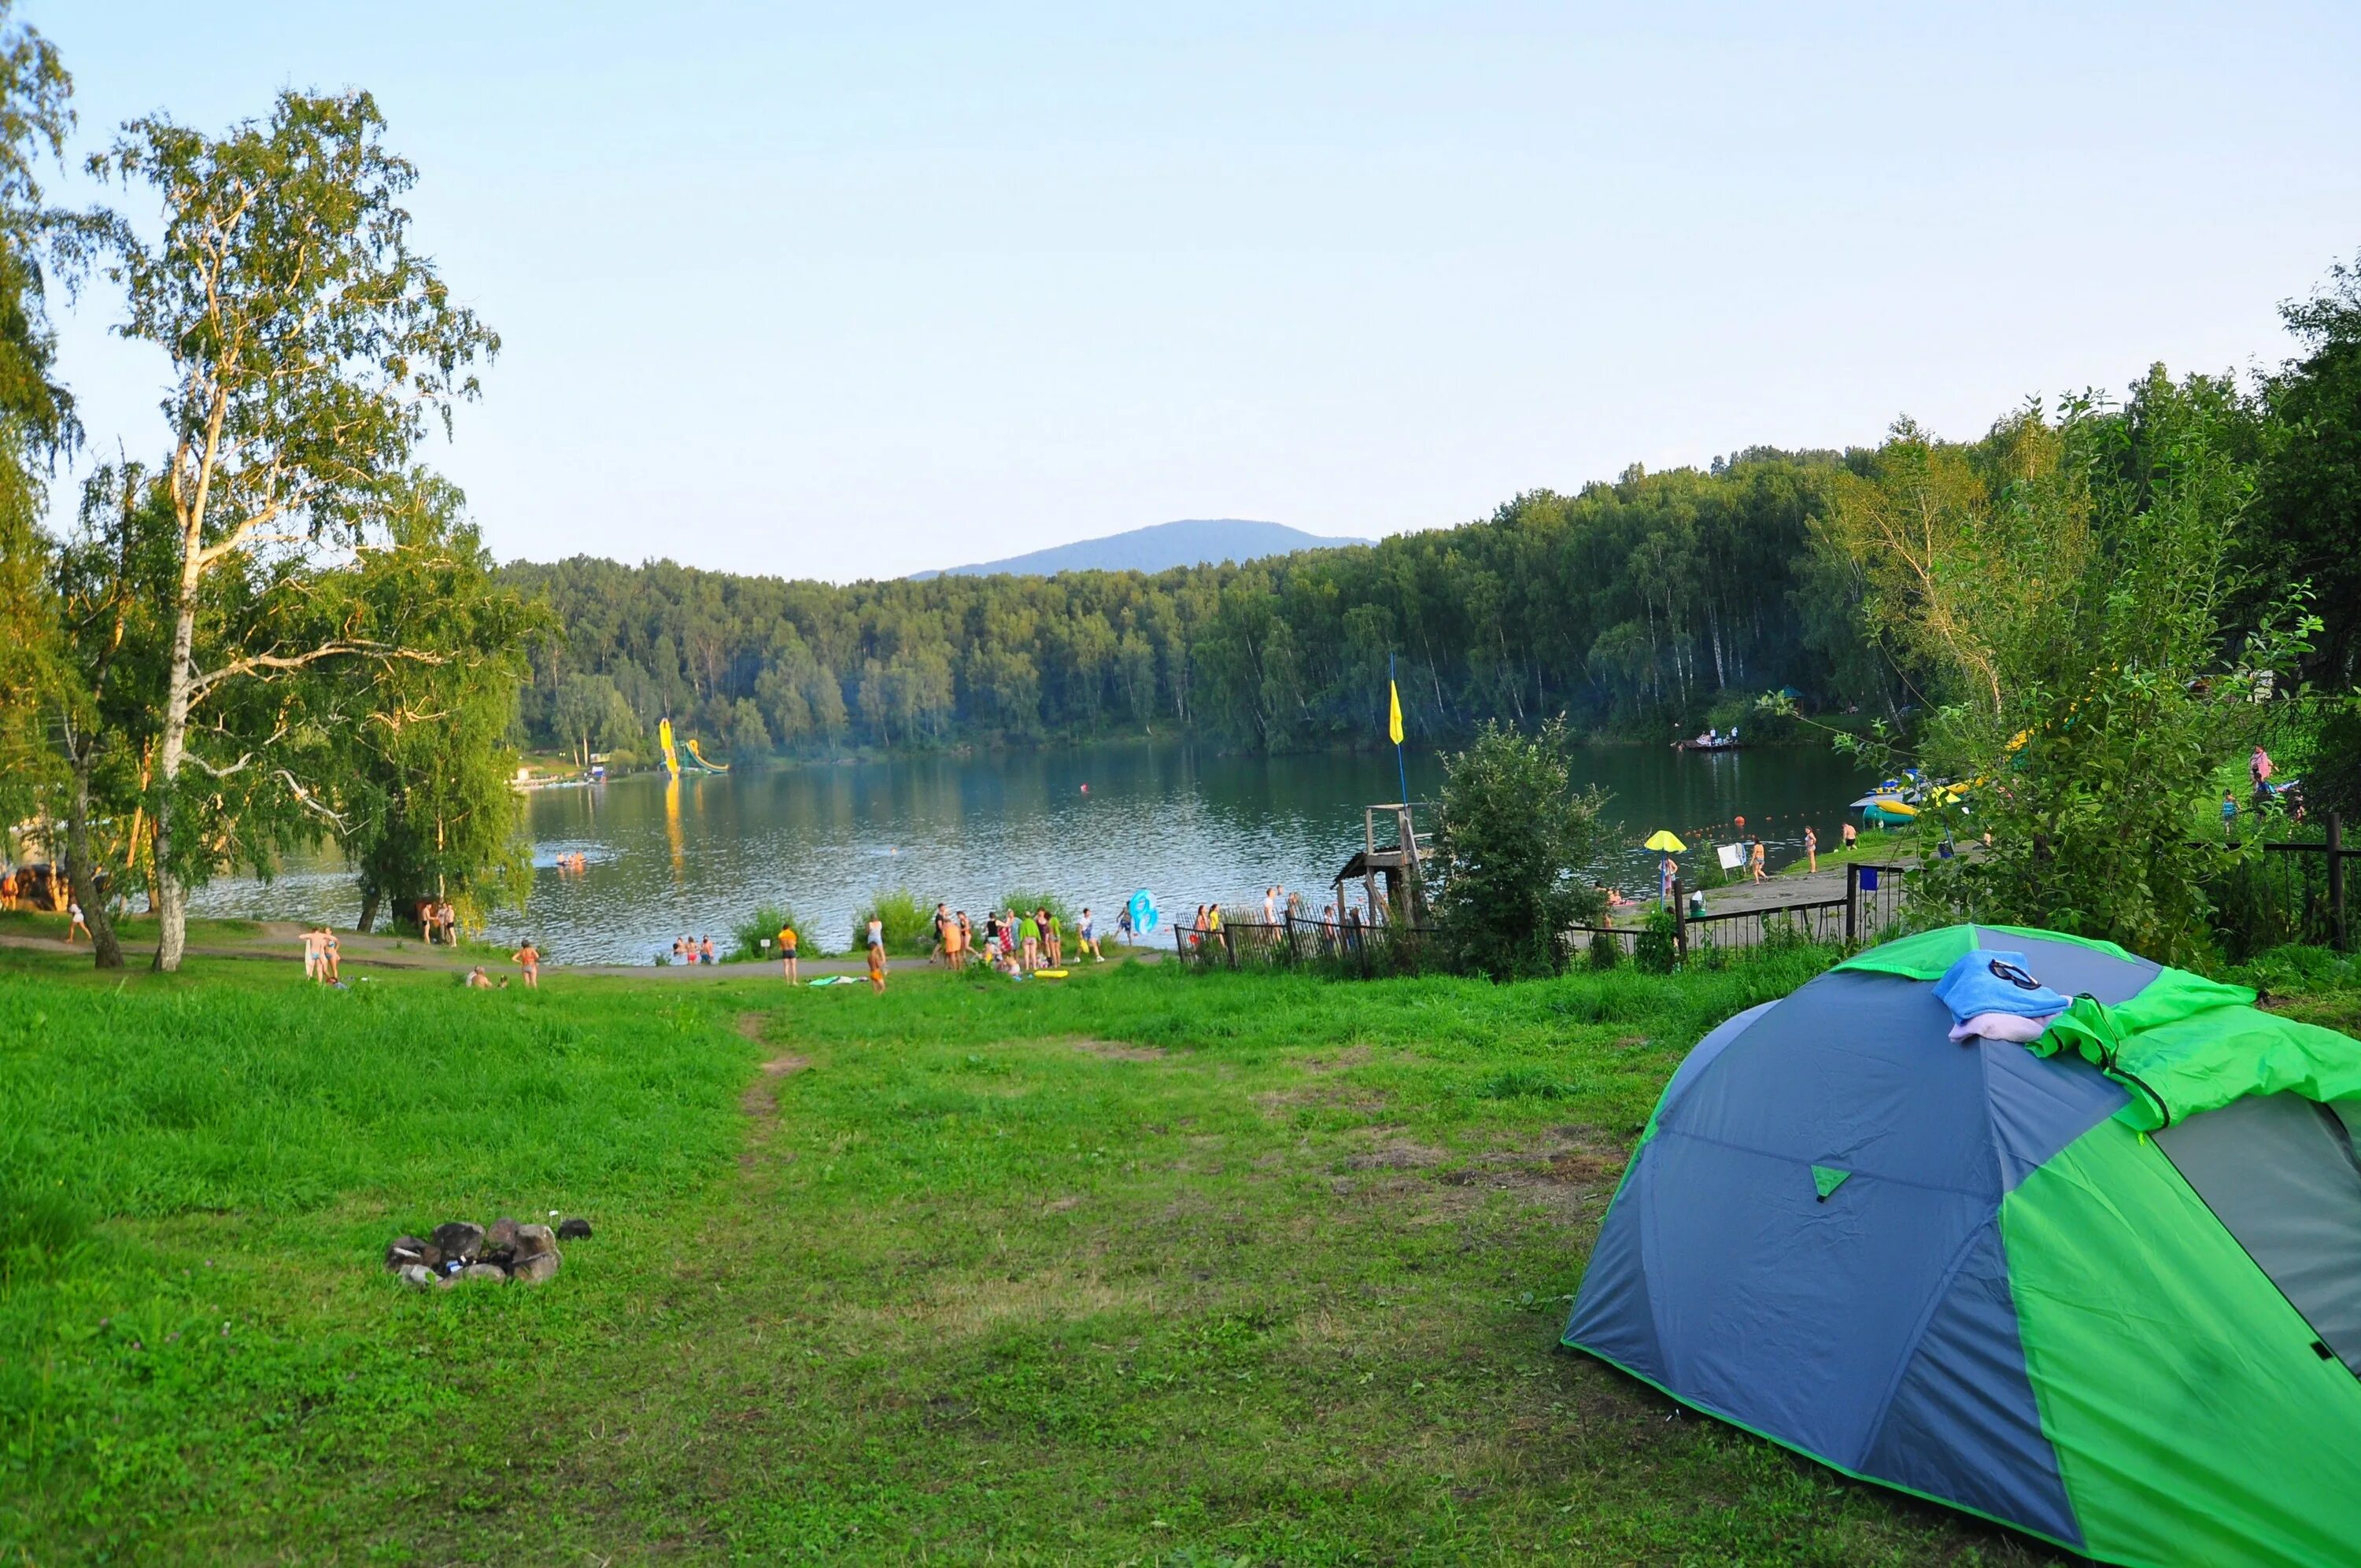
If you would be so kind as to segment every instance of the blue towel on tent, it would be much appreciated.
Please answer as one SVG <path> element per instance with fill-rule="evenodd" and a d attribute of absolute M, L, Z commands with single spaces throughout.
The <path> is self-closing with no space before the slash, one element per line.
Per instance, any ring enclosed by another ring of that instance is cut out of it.
<path fill-rule="evenodd" d="M 2065 1010 L 2070 999 L 2041 983 L 2028 970 L 2026 956 L 2018 952 L 1982 950 L 1969 953 L 1954 962 L 1936 984 L 1935 992 L 1960 1023 L 1982 1014 L 1998 1013 L 2027 1017 L 2046 1017 Z"/>

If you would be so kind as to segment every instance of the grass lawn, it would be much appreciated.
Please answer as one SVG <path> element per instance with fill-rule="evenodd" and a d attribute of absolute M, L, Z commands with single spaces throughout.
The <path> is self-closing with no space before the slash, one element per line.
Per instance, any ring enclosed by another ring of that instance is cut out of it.
<path fill-rule="evenodd" d="M 735 977 L 693 986 L 552 974 L 543 992 L 465 992 L 445 976 L 375 975 L 344 994 L 303 988 L 278 965 L 199 961 L 185 976 L 100 978 L 45 954 L 0 954 L 0 1561 L 631 1563 L 653 1559 L 1112 1563 L 2036 1563 L 2048 1556 L 2006 1533 L 1828 1472 L 1672 1404 L 1555 1343 L 1599 1214 L 1661 1082 L 1704 1028 L 1826 961 L 1805 950 L 1674 981 L 1622 970 L 1509 987 L 1434 979 L 1351 984 L 1111 964 L 1062 985 L 896 976 L 887 996 Z M 594 1222 L 554 1283 L 411 1293 L 380 1270 L 384 1243 L 445 1220 L 555 1211 Z"/>

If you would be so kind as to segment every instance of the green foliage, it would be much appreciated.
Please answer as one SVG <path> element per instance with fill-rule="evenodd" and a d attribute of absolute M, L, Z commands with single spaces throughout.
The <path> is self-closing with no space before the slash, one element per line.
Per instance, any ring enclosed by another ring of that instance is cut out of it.
<path fill-rule="evenodd" d="M 2317 818 L 2334 811 L 2345 819 L 2347 842 L 2361 846 L 2361 703 L 2347 702 L 2335 705 L 2323 717 L 2312 742 L 2312 756 L 2303 776 L 2303 789 L 2309 814 Z"/>
<path fill-rule="evenodd" d="M 931 952 L 937 942 L 932 901 L 923 900 L 906 889 L 880 890 L 852 918 L 848 951 L 857 955 L 867 951 L 867 924 L 873 918 L 882 921 L 886 951 L 893 956 L 924 956 Z"/>
<path fill-rule="evenodd" d="M 2286 607 L 2224 659 L 2231 544 L 2252 488 L 2254 411 L 2231 384 L 2200 376 L 2175 384 L 2158 368 L 2119 410 L 2072 402 L 2053 424 L 2029 411 L 1973 450 L 1941 446 L 1906 427 L 1839 490 L 1833 527 L 1861 557 L 1872 586 L 1868 610 L 1883 641 L 1940 701 L 1924 725 L 1921 759 L 1930 773 L 1967 786 L 1921 815 L 1921 833 L 1993 834 L 1991 852 L 1926 861 L 1913 891 L 1923 916 L 2033 924 L 2103 938 L 2166 961 L 2196 962 L 2211 945 L 2208 887 L 2223 851 L 2190 842 L 2190 813 L 2243 758 L 2267 709 L 2251 700 L 2263 672 L 2288 673 L 2308 623 Z"/>
<path fill-rule="evenodd" d="M 93 175 L 154 197 L 157 222 L 98 213 L 82 227 L 126 301 L 122 334 L 164 354 L 170 533 L 179 557 L 162 619 L 170 627 L 153 759 L 154 886 L 164 928 L 157 967 L 176 968 L 185 941 L 185 889 L 227 860 L 264 860 L 287 839 L 317 834 L 338 816 L 320 792 L 340 753 L 336 715 L 304 710 L 282 687 L 388 676 L 422 650 L 363 634 L 321 613 L 320 596 L 345 588 L 338 567 L 400 526 L 412 451 L 432 422 L 478 391 L 472 367 L 499 345 L 411 244 L 405 198 L 417 171 L 382 144 L 383 120 L 368 94 L 315 95 L 280 93 L 269 117 L 211 137 L 158 114 L 134 120 L 89 167 Z"/>
<path fill-rule="evenodd" d="M 1537 737 L 1527 737 L 1499 724 L 1487 723 L 1469 750 L 1447 758 L 1436 853 L 1442 883 L 1433 904 L 1444 948 L 1455 968 L 1499 979 L 1554 972 L 1566 961 L 1566 927 L 1599 915 L 1604 902 L 1598 891 L 1577 879 L 1596 859 L 1601 843 L 1598 814 L 1607 798 L 1598 791 L 1575 794 L 1565 753 L 1569 740 L 1563 719 L 1552 719 Z"/>
<path fill-rule="evenodd" d="M 2361 551 L 2354 547 L 2361 536 L 2361 260 L 2336 267 L 2311 298 L 2282 306 L 2283 320 L 2305 352 L 2265 382 L 2266 411 L 2255 515 L 2235 543 L 2240 567 L 2238 621 L 2258 623 L 2291 585 L 2306 585 L 2325 622 L 2304 667 L 2318 686 L 2342 693 L 2361 683 Z"/>
<path fill-rule="evenodd" d="M 807 922 L 790 906 L 765 905 L 732 927 L 733 947 L 726 956 L 727 962 L 778 959 L 776 938 L 782 928 L 793 928 L 798 936 L 798 956 L 819 957 L 826 951 Z M 767 941 L 774 945 L 766 949 L 763 944 Z"/>
<path fill-rule="evenodd" d="M 1587 951 L 1587 961 L 1593 971 L 1603 971 L 1615 969 L 1622 962 L 1623 953 L 1620 938 L 1607 930 L 1598 930 L 1592 933 Z"/>
<path fill-rule="evenodd" d="M 1022 916 L 1046 907 L 1059 922 L 1065 932 L 1071 935 L 1076 923 L 1075 911 L 1060 895 L 1020 888 L 1003 894 L 999 908 L 1016 912 Z"/>
<path fill-rule="evenodd" d="M 1679 916 L 1673 910 L 1659 906 L 1651 911 L 1641 931 L 1635 938 L 1633 958 L 1636 967 L 1643 972 L 1663 975 L 1674 973 L 1678 964 Z"/>
<path fill-rule="evenodd" d="M 1752 452 L 1702 472 L 1633 473 L 1572 496 L 1530 491 L 1466 527 L 1396 535 L 1372 546 L 1156 574 L 1079 572 L 1046 578 L 950 576 L 839 586 L 709 574 L 661 561 L 636 567 L 585 558 L 507 568 L 514 584 L 551 603 L 571 633 L 565 647 L 542 650 L 522 713 L 534 740 L 561 748 L 580 727 L 568 683 L 586 676 L 610 680 L 649 729 L 664 712 L 710 736 L 739 736 L 742 703 L 757 709 L 770 745 L 786 752 L 829 752 L 853 744 L 901 748 L 1115 731 L 1202 729 L 1268 749 L 1377 740 L 1385 731 L 1387 653 L 1400 653 L 1400 685 L 1410 732 L 1430 740 L 1469 733 L 1488 717 L 1521 724 L 1561 708 L 1661 737 L 1676 721 L 1782 683 L 1884 705 L 1883 674 L 1872 664 L 1855 685 L 1836 685 L 1825 655 L 1806 645 L 1803 616 L 1827 614 L 1823 600 L 1798 591 L 1811 518 L 1824 507 L 1834 455 Z"/>

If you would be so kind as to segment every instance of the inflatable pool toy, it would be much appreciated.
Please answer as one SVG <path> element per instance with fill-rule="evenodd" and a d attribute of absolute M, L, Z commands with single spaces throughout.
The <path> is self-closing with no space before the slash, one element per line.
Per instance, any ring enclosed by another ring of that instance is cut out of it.
<path fill-rule="evenodd" d="M 1043 969 L 1033 971 L 1036 978 L 1062 979 L 1068 978 L 1070 970 L 1064 969 Z"/>

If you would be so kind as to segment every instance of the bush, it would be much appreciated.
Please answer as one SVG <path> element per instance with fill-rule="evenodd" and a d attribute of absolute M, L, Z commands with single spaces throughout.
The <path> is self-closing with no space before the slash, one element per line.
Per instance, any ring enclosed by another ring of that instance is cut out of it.
<path fill-rule="evenodd" d="M 782 927 L 791 927 L 797 933 L 799 953 L 817 957 L 825 951 L 806 921 L 793 908 L 765 905 L 733 927 L 734 946 L 727 956 L 727 961 L 748 961 L 777 957 L 775 948 L 765 949 L 762 944 L 766 938 L 774 944 Z"/>
<path fill-rule="evenodd" d="M 867 907 L 856 912 L 851 924 L 849 950 L 858 953 L 866 949 L 868 923 L 873 918 L 882 921 L 885 947 L 888 954 L 923 957 L 931 953 L 938 939 L 933 922 L 933 905 L 905 889 L 883 890 L 873 895 Z"/>
<path fill-rule="evenodd" d="M 1614 969 L 1621 962 L 1622 953 L 1620 939 L 1610 932 L 1602 930 L 1593 933 L 1588 950 L 1589 967 L 1595 970 L 1603 971 Z"/>
<path fill-rule="evenodd" d="M 1566 928 L 1576 921 L 1598 917 L 1604 902 L 1598 890 L 1576 877 L 1597 859 L 1601 835 L 1598 817 L 1607 797 L 1598 791 L 1574 794 L 1566 754 L 1570 740 L 1562 718 L 1550 720 L 1536 738 L 1488 721 L 1467 751 L 1446 758 L 1437 858 L 1443 884 L 1433 905 L 1446 959 L 1461 970 L 1499 979 L 1556 972 L 1567 958 Z"/>
<path fill-rule="evenodd" d="M 1676 968 L 1678 954 L 1677 915 L 1672 910 L 1660 906 L 1651 912 L 1644 927 L 1634 940 L 1634 961 L 1642 971 L 1668 975 Z"/>
<path fill-rule="evenodd" d="M 998 909 L 1015 911 L 1019 916 L 1046 907 L 1060 923 L 1062 930 L 1071 935 L 1077 922 L 1073 909 L 1060 895 L 1021 889 L 1004 894 Z"/>

